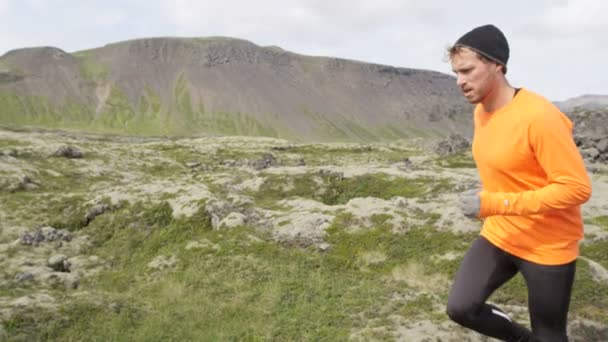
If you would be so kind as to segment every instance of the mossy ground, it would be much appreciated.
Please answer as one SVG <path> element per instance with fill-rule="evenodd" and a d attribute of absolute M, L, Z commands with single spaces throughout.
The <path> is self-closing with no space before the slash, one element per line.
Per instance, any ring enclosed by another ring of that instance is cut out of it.
<path fill-rule="evenodd" d="M 124 202 L 85 225 L 81 223 L 95 193 L 109 187 L 122 187 L 125 192 L 155 181 L 202 182 L 221 197 L 227 188 L 213 183 L 215 173 L 232 175 L 232 185 L 253 176 L 253 170 L 222 164 L 227 159 L 240 161 L 242 166 L 270 152 L 280 161 L 313 160 L 313 166 L 332 160 L 338 165 L 346 165 L 350 157 L 362 166 L 369 158 L 386 165 L 417 153 L 414 149 L 375 148 L 358 145 L 298 145 L 285 149 L 270 149 L 274 143 L 265 142 L 247 147 L 208 148 L 207 142 L 171 141 L 120 144 L 109 139 L 85 140 L 77 144 L 86 152 L 83 160 L 69 160 L 50 156 L 34 143 L 11 138 L 0 138 L 0 147 L 18 149 L 17 159 L 35 169 L 40 188 L 15 192 L 0 192 L 5 227 L 15 225 L 33 228 L 43 223 L 89 236 L 91 244 L 82 253 L 98 256 L 111 265 L 100 273 L 83 279 L 76 290 L 32 284 L 15 286 L 7 281 L 0 288 L 0 298 L 15 298 L 44 289 L 58 301 L 57 309 L 25 309 L 16 311 L 2 324 L 11 341 L 81 340 L 112 341 L 320 340 L 325 341 L 346 340 L 354 336 L 366 340 L 393 340 L 396 329 L 395 316 L 410 322 L 427 319 L 438 324 L 448 321 L 444 309 L 450 284 L 464 253 L 477 234 L 452 232 L 436 226 L 438 213 L 418 211 L 404 212 L 405 216 L 417 218 L 419 223 L 400 233 L 392 232 L 389 214 L 373 214 L 366 229 L 351 229 L 361 223 L 350 213 L 336 213 L 324 240 L 332 246 L 328 250 L 277 243 L 266 228 L 249 225 L 227 230 L 213 230 L 204 200 L 197 204 L 199 210 L 189 217 L 173 217 L 168 200 L 181 194 L 163 193 L 150 200 L 140 196 Z M 278 174 L 262 171 L 255 174 L 266 179 L 260 190 L 248 193 L 258 207 L 275 208 L 280 200 L 291 197 L 313 199 L 331 206 L 345 203 L 354 198 L 371 196 L 386 199 L 398 196 L 432 201 L 435 197 L 454 191 L 455 180 L 418 177 L 411 179 L 373 172 L 360 176 L 343 178 L 331 173 L 307 172 L 296 174 Z M 596 282 L 586 261 L 579 261 L 572 299 L 570 319 L 582 318 L 597 322 L 608 322 L 608 285 Z M 522 277 L 518 276 L 492 296 L 491 300 L 498 305 L 526 306 L 526 292 Z M 582 245 L 582 254 L 608 268 L 608 245 L 604 239 Z M 147 265 L 159 256 L 175 257 L 175 266 L 155 271 Z M 604 334 L 600 327 L 580 326 L 574 333 L 582 340 Z M 87 163 L 108 164 L 102 173 L 88 173 Z M 608 229 L 606 216 L 588 218 L 603 229 Z M 183 166 L 190 161 L 200 161 L 206 168 L 198 171 Z M 16 275 L 0 273 L 3 279 L 12 279 Z M 185 248 L 192 242 L 199 242 L 196 248 Z M 453 328 L 455 334 L 464 330 Z"/>

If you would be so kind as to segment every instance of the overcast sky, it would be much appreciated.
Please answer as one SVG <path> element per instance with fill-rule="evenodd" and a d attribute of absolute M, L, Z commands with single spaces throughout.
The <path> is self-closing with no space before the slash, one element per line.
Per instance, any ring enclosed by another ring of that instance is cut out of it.
<path fill-rule="evenodd" d="M 259 45 L 276 45 L 293 52 L 309 55 L 331 56 L 402 67 L 428 69 L 451 74 L 450 65 L 444 61 L 445 48 L 466 32 L 476 26 L 491 23 L 503 30 L 511 46 L 508 77 L 513 86 L 523 86 L 540 93 L 552 100 L 563 100 L 584 94 L 608 94 L 608 0 L 514 0 L 510 1 L 366 0 L 116 0 L 0 0 L 0 54 L 16 48 L 36 46 L 54 46 L 70 52 L 102 46 L 108 43 L 136 38 L 166 36 L 202 37 L 211 36 L 229 36 L 249 40 Z"/>

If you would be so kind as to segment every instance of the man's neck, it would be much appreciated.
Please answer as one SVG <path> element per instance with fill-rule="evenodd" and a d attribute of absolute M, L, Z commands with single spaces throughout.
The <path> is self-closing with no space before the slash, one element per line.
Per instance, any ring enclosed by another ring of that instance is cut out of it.
<path fill-rule="evenodd" d="M 515 89 L 505 80 L 507 79 L 503 79 L 498 81 L 495 87 L 489 92 L 481 103 L 482 106 L 485 112 L 489 113 L 494 112 L 510 103 L 515 95 Z"/>

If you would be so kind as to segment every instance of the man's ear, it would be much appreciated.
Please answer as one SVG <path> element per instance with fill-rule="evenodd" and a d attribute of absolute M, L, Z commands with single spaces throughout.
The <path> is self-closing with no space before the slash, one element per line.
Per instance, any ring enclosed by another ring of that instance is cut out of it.
<path fill-rule="evenodd" d="M 502 73 L 503 67 L 501 64 L 495 63 L 494 62 L 495 71 L 498 72 Z"/>

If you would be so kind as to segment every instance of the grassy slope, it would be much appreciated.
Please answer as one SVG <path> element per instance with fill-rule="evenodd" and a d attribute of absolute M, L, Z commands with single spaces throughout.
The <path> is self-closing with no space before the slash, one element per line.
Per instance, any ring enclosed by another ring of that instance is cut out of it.
<path fill-rule="evenodd" d="M 407 137 L 426 136 L 432 133 L 405 126 L 366 127 L 343 116 L 329 121 L 327 113 L 313 113 L 303 110 L 302 115 L 308 119 L 312 127 L 313 137 L 304 137 L 301 133 L 288 128 L 286 124 L 275 118 L 281 113 L 267 113 L 266 120 L 257 118 L 250 113 L 211 111 L 205 108 L 205 104 L 193 101 L 190 93 L 188 80 L 184 74 L 180 74 L 172 85 L 171 102 L 162 104 L 159 94 L 148 86 L 143 86 L 137 103 L 132 103 L 118 85 L 111 84 L 110 94 L 99 113 L 95 104 L 81 103 L 69 98 L 59 105 L 53 105 L 47 97 L 35 95 L 29 96 L 18 95 L 6 89 L 0 91 L 0 126 L 15 128 L 27 126 L 45 128 L 58 128 L 70 130 L 127 135 L 161 136 L 226 135 L 268 136 L 295 140 L 310 139 L 318 141 L 352 141 L 363 142 L 389 140 Z M 110 67 L 97 61 L 91 51 L 87 50 L 74 53 L 80 64 L 80 73 L 85 81 L 93 85 L 107 84 L 110 73 Z"/>

